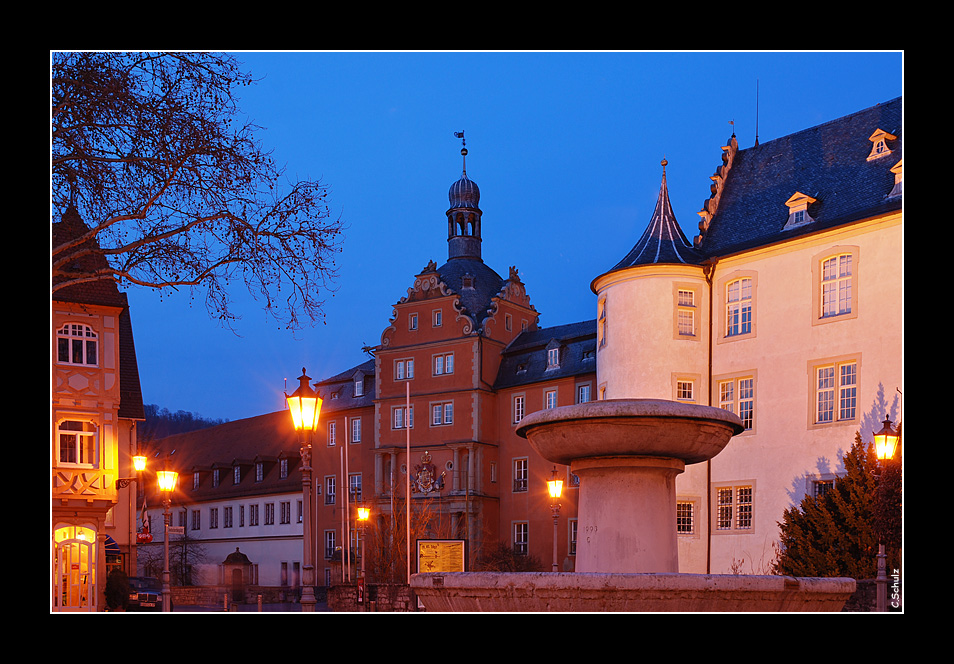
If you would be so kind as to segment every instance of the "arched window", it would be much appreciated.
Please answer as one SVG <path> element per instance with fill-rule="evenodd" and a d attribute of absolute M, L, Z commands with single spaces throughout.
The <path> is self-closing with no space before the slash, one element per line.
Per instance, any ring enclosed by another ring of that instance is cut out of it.
<path fill-rule="evenodd" d="M 67 323 L 57 331 L 57 350 L 59 363 L 89 366 L 97 366 L 98 361 L 97 342 L 97 336 L 94 330 L 88 325 L 73 323 Z"/>

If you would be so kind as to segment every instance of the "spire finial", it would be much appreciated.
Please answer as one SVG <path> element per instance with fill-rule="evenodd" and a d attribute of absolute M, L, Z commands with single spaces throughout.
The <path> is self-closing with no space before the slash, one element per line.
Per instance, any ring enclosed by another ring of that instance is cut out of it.
<path fill-rule="evenodd" d="M 461 152 L 463 163 L 463 172 L 466 176 L 466 156 L 468 152 L 466 148 L 466 142 L 464 136 L 464 132 L 463 130 L 459 132 L 454 132 L 455 137 L 460 138 L 462 142 L 462 147 Z"/>

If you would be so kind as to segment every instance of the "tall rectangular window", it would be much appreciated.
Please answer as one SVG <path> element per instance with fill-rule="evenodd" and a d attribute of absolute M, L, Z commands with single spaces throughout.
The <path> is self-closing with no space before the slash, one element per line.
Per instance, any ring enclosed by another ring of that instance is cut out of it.
<path fill-rule="evenodd" d="M 529 473 L 528 462 L 528 458 L 518 458 L 513 460 L 513 492 L 524 492 L 528 491 Z"/>
<path fill-rule="evenodd" d="M 361 419 L 356 417 L 357 418 L 352 419 L 351 426 L 351 443 L 357 443 L 361 442 Z"/>
<path fill-rule="evenodd" d="M 836 316 L 851 312 L 852 294 L 852 256 L 850 252 L 829 258 L 822 262 L 821 303 L 822 305 L 822 317 Z"/>
<path fill-rule="evenodd" d="M 336 423 L 332 421 L 328 423 L 328 433 L 327 442 L 328 446 L 336 446 Z"/>
<path fill-rule="evenodd" d="M 521 395 L 513 397 L 513 422 L 516 423 L 520 422 L 523 418 L 525 414 L 525 397 Z"/>
<path fill-rule="evenodd" d="M 857 364 L 854 360 L 816 367 L 816 393 L 815 397 L 816 409 L 815 423 L 829 423 L 837 421 L 846 421 L 855 420 L 857 413 Z"/>
<path fill-rule="evenodd" d="M 517 522 L 513 524 L 513 548 L 515 554 L 522 555 L 526 555 L 529 551 L 529 526 L 528 522 Z"/>
<path fill-rule="evenodd" d="M 335 476 L 326 476 L 325 481 L 325 496 L 324 503 L 327 505 L 331 505 L 335 504 L 336 482 Z"/>
<path fill-rule="evenodd" d="M 752 278 L 742 278 L 730 282 L 726 288 L 726 336 L 734 336 L 750 333 L 752 328 L 752 313 L 753 309 L 752 292 Z"/>
<path fill-rule="evenodd" d="M 746 430 L 753 430 L 754 422 L 755 396 L 754 389 L 754 377 L 746 376 L 742 377 L 724 380 L 719 382 L 719 404 L 721 408 L 738 414 Z"/>
<path fill-rule="evenodd" d="M 677 533 L 685 535 L 694 533 L 694 503 L 687 501 L 677 501 L 676 520 L 676 527 Z"/>
<path fill-rule="evenodd" d="M 545 393 L 545 409 L 551 409 L 557 407 L 557 390 L 547 390 Z"/>

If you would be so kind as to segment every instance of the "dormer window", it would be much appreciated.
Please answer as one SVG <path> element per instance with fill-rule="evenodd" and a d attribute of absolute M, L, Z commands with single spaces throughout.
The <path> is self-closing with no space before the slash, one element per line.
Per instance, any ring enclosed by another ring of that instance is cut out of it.
<path fill-rule="evenodd" d="M 897 164 L 890 169 L 895 177 L 894 187 L 889 194 L 888 198 L 893 198 L 902 196 L 902 171 L 903 173 L 902 161 L 899 160 Z"/>
<path fill-rule="evenodd" d="M 892 152 L 888 145 L 888 141 L 892 141 L 896 140 L 896 136 L 878 128 L 869 138 L 872 144 L 871 151 L 867 158 L 868 161 L 886 156 Z"/>
<path fill-rule="evenodd" d="M 354 396 L 357 397 L 363 396 L 364 392 L 364 380 L 363 376 L 359 376 L 355 378 L 354 385 Z"/>
<path fill-rule="evenodd" d="M 816 199 L 800 192 L 796 192 L 787 200 L 785 204 L 789 209 L 789 216 L 783 230 L 787 230 L 801 226 L 815 221 L 808 213 L 808 207 L 816 202 Z"/>
<path fill-rule="evenodd" d="M 547 369 L 559 368 L 560 364 L 560 349 L 559 345 L 556 341 L 552 341 L 547 348 Z"/>

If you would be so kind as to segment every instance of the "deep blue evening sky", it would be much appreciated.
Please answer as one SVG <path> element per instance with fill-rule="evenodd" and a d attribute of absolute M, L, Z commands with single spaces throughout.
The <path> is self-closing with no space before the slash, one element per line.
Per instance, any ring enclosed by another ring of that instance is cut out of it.
<path fill-rule="evenodd" d="M 161 299 L 153 292 L 130 289 L 129 298 L 144 401 L 210 418 L 241 419 L 281 409 L 285 379 L 291 392 L 303 365 L 314 380 L 334 375 L 367 359 L 360 347 L 378 344 L 396 303 L 429 260 L 445 263 L 447 190 L 461 175 L 460 141 L 453 132 L 466 131 L 468 176 L 480 186 L 484 262 L 504 276 L 516 265 L 544 327 L 595 318 L 596 302 L 588 284 L 611 267 L 633 246 L 650 218 L 660 184 L 662 158 L 668 159 L 667 176 L 673 210 L 690 240 L 697 233 L 698 213 L 709 194 L 710 177 L 721 162 L 721 148 L 735 130 L 741 148 L 752 147 L 757 133 L 762 143 L 900 96 L 903 91 L 903 53 L 709 52 L 375 53 L 241 52 L 234 54 L 260 83 L 241 92 L 241 110 L 262 128 L 262 143 L 294 178 L 320 178 L 332 188 L 331 207 L 347 226 L 336 292 L 326 298 L 326 323 L 291 334 L 265 315 L 262 304 L 235 290 L 238 335 L 210 320 L 199 296 L 194 306 L 186 292 Z"/>

